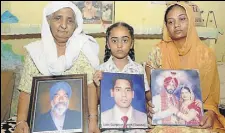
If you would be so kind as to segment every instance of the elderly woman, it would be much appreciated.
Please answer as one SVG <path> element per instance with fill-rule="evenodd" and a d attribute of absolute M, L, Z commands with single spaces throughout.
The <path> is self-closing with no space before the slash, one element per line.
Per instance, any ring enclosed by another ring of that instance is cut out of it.
<path fill-rule="evenodd" d="M 68 1 L 61 1 L 59 2 L 51 2 L 44 8 L 43 17 L 43 21 L 40 41 L 33 42 L 29 44 L 25 47 L 28 53 L 25 58 L 24 67 L 19 87 L 20 92 L 17 115 L 17 122 L 15 130 L 16 133 L 25 133 L 29 132 L 29 128 L 27 122 L 28 111 L 30 99 L 31 87 L 32 81 L 32 77 L 37 76 L 61 75 L 72 74 L 87 74 L 88 93 L 95 93 L 95 88 L 92 81 L 93 77 L 92 76 L 95 70 L 94 68 L 99 65 L 99 61 L 98 56 L 99 48 L 97 42 L 93 38 L 82 33 L 83 23 L 82 15 L 79 9 L 72 3 Z M 93 107 L 89 106 L 89 112 L 94 114 L 98 113 L 92 111 L 98 110 Z M 94 119 L 93 126 L 89 125 L 90 126 L 89 130 L 94 130 L 97 124 Z M 98 102 L 93 100 L 92 100 L 90 96 L 88 102 Z"/>
<path fill-rule="evenodd" d="M 205 112 L 203 117 L 200 123 L 199 128 L 207 129 L 212 128 L 215 130 L 220 130 L 224 129 L 225 125 L 225 119 L 220 113 L 218 107 L 219 100 L 220 94 L 219 78 L 218 73 L 216 62 L 216 58 L 213 51 L 199 39 L 196 29 L 194 24 L 195 20 L 193 13 L 192 8 L 185 3 L 179 2 L 179 3 L 171 5 L 167 8 L 164 18 L 163 40 L 160 42 L 149 56 L 149 60 L 146 65 L 146 70 L 148 77 L 150 74 L 150 69 L 158 68 L 167 69 L 198 69 L 200 72 L 200 83 L 202 90 L 202 95 Z"/>

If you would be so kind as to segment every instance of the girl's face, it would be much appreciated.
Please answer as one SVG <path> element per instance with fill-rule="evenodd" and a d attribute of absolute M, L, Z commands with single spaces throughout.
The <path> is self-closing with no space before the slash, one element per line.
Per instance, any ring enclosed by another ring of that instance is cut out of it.
<path fill-rule="evenodd" d="M 176 6 L 172 8 L 168 13 L 166 17 L 167 21 L 166 25 L 171 38 L 174 40 L 178 40 L 186 37 L 187 36 L 188 26 L 188 18 L 185 10 L 182 8 L 178 6 Z"/>
<path fill-rule="evenodd" d="M 130 50 L 133 46 L 133 44 L 131 36 L 128 29 L 125 27 L 123 26 L 119 26 L 114 28 L 110 31 L 109 41 L 108 39 L 108 44 L 107 44 L 109 49 L 110 49 L 113 56 L 118 59 L 123 59 L 127 57 Z"/>

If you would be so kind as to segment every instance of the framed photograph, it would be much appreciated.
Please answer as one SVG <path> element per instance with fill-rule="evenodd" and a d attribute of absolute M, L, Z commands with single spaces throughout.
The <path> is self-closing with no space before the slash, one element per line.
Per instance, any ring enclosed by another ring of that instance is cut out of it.
<path fill-rule="evenodd" d="M 163 125 L 192 126 L 196 126 L 200 124 L 200 121 L 203 116 L 203 106 L 200 85 L 199 73 L 198 70 L 168 70 L 156 69 L 151 71 L 151 84 L 152 98 L 152 102 L 155 107 L 153 108 L 155 112 L 152 119 L 152 125 Z"/>
<path fill-rule="evenodd" d="M 148 128 L 147 119 L 146 102 L 145 95 L 144 76 L 140 74 L 133 74 L 115 73 L 111 73 L 103 72 L 103 79 L 101 80 L 100 89 L 101 87 L 100 96 L 100 128 L 103 129 L 144 129 Z"/>
<path fill-rule="evenodd" d="M 78 7 L 82 13 L 84 21 L 84 24 L 102 24 L 100 23 L 107 24 L 112 24 L 114 21 L 114 16 L 115 12 L 114 1 L 71 1 Z"/>
<path fill-rule="evenodd" d="M 88 128 L 88 123 L 87 92 L 87 78 L 85 74 L 74 74 L 72 75 L 50 76 L 42 76 L 33 78 L 29 109 L 28 119 L 28 123 L 31 131 L 31 133 L 64 133 L 62 132 L 71 133 L 75 133 L 73 132 L 80 133 L 86 133 Z"/>

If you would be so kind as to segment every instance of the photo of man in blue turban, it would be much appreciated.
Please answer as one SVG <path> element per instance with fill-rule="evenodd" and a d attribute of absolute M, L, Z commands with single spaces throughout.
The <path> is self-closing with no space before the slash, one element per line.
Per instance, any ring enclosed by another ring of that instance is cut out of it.
<path fill-rule="evenodd" d="M 50 95 L 51 109 L 46 113 L 42 114 L 37 118 L 34 126 L 34 130 L 35 132 L 46 131 L 65 130 L 68 129 L 80 129 L 81 127 L 81 112 L 75 110 L 71 110 L 67 107 L 69 107 L 69 101 L 71 97 L 72 93 L 71 87 L 68 83 L 63 81 L 62 83 L 61 81 L 59 82 L 54 83 L 50 89 Z"/>

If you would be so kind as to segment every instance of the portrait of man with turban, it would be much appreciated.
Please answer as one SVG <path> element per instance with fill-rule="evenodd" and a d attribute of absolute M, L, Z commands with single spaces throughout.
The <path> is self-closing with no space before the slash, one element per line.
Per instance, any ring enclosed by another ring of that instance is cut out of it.
<path fill-rule="evenodd" d="M 36 132 L 46 131 L 50 131 L 72 129 L 80 129 L 81 127 L 81 112 L 79 111 L 69 109 L 69 101 L 71 97 L 72 93 L 71 87 L 67 82 L 63 81 L 60 81 L 55 83 L 50 87 L 49 93 L 51 108 L 48 112 L 40 115 L 35 119 L 34 130 Z"/>
<path fill-rule="evenodd" d="M 162 87 L 160 92 L 158 95 L 154 95 L 152 98 L 153 103 L 155 106 L 155 108 L 153 108 L 155 112 L 155 113 L 153 116 L 152 120 L 154 124 L 177 124 L 178 122 L 178 117 L 176 116 L 176 112 L 178 112 L 179 105 L 178 100 L 174 93 L 175 91 L 178 87 L 179 82 L 175 75 L 177 74 L 175 72 L 171 72 L 171 75 L 167 77 L 164 78 L 162 82 Z"/>

